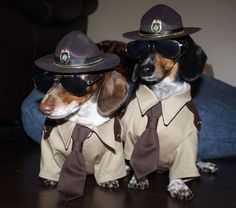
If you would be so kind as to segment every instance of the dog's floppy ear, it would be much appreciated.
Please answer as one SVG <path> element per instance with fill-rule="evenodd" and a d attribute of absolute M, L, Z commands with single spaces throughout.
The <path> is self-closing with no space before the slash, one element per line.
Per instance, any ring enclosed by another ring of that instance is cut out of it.
<path fill-rule="evenodd" d="M 180 74 L 184 80 L 188 81 L 192 81 L 197 79 L 202 73 L 202 72 L 207 60 L 207 56 L 201 47 L 196 44 L 190 36 L 187 36 L 186 39 L 188 46 L 187 50 L 185 52 L 179 61 L 180 69 Z"/>
<path fill-rule="evenodd" d="M 140 71 L 138 65 L 139 64 L 135 64 L 133 68 L 131 79 L 131 82 L 134 83 L 138 82 L 140 78 Z"/>
<path fill-rule="evenodd" d="M 97 100 L 98 106 L 98 111 L 101 115 L 105 116 L 109 116 L 113 114 L 114 112 L 120 108 L 125 101 L 128 95 L 128 84 L 124 76 L 118 72 L 116 71 L 110 71 L 105 73 L 105 79 L 102 87 L 98 95 L 98 102 Z"/>

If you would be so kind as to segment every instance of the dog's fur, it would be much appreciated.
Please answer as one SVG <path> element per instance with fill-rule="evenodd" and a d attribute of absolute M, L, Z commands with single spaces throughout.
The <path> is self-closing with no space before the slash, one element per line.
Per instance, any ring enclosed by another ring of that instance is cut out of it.
<path fill-rule="evenodd" d="M 120 108 L 122 104 L 125 100 L 127 96 L 128 90 L 128 85 L 125 78 L 119 73 L 115 71 L 110 71 L 103 74 L 84 74 L 80 76 L 83 78 L 88 78 L 86 79 L 102 76 L 104 77 L 99 81 L 90 86 L 88 92 L 83 96 L 79 97 L 72 95 L 67 92 L 61 87 L 60 83 L 55 83 L 51 88 L 46 94 L 42 100 L 40 105 L 40 109 L 48 118 L 53 119 L 64 119 L 69 120 L 82 125 L 92 128 L 96 127 L 102 124 L 108 120 L 112 117 L 116 110 Z M 119 186 L 117 180 L 112 181 L 108 181 L 100 184 L 97 184 L 103 187 L 114 188 Z M 44 182 L 49 185 L 56 185 L 56 182 L 45 179 Z"/>
<path fill-rule="evenodd" d="M 202 49 L 197 45 L 194 42 L 190 36 L 179 39 L 186 42 L 188 46 L 187 50 L 184 53 L 177 61 L 163 57 L 162 55 L 156 52 L 151 52 L 144 57 L 139 59 L 137 63 L 134 68 L 133 77 L 134 80 L 140 79 L 140 81 L 144 83 L 157 95 L 160 100 L 163 100 L 185 89 L 187 85 L 186 82 L 192 81 L 196 79 L 201 75 L 202 71 L 207 59 L 207 57 Z M 193 195 L 191 191 L 181 178 L 170 181 L 170 182 L 167 188 L 170 193 L 172 197 L 183 200 L 188 200 L 192 199 Z M 144 189 L 150 185 L 147 178 L 138 181 L 134 175 L 129 183 L 129 188 L 140 189 Z M 217 168 L 215 164 L 211 163 L 206 163 L 200 162 L 196 164 L 202 172 L 212 173 L 216 172 Z"/>
<path fill-rule="evenodd" d="M 40 108 L 49 118 L 65 118 L 72 121 L 86 125 L 91 128 L 100 124 L 109 119 L 109 118 L 122 104 L 126 98 L 128 85 L 126 81 L 122 75 L 114 71 L 106 73 L 104 82 L 99 82 L 90 89 L 89 93 L 82 97 L 73 96 L 64 91 L 59 85 L 54 85 L 45 96 L 41 103 Z M 188 35 L 185 40 L 188 41 L 189 46 L 188 50 L 178 62 L 176 63 L 169 59 L 165 58 L 159 54 L 149 54 L 146 59 L 140 61 L 134 68 L 132 81 L 135 82 L 143 81 L 156 93 L 159 98 L 163 99 L 167 98 L 173 94 L 178 92 L 186 87 L 186 81 L 193 81 L 201 75 L 206 60 L 206 56 L 202 49 L 197 45 L 193 41 Z M 121 42 L 107 40 L 98 44 L 98 47 L 104 52 L 110 52 L 115 53 L 121 57 L 121 64 L 115 68 L 116 70 L 127 75 L 130 74 L 134 61 L 127 58 L 125 51 L 125 44 Z M 189 200 L 194 196 L 182 179 L 177 179 L 170 182 L 167 188 L 173 198 Z M 129 188 L 142 190 L 150 186 L 147 177 L 144 180 L 138 181 L 134 175 L 128 185 Z M 216 172 L 217 168 L 215 164 L 209 163 L 198 162 L 197 165 L 203 172 L 210 173 Z M 103 187 L 114 188 L 119 186 L 118 180 L 98 184 Z M 155 69 L 150 76 L 150 70 L 145 76 L 145 65 L 151 63 Z M 55 185 L 56 182 L 45 179 L 45 183 Z M 86 74 L 82 76 L 97 76 L 99 75 Z M 119 93 L 118 97 L 113 93 Z"/>

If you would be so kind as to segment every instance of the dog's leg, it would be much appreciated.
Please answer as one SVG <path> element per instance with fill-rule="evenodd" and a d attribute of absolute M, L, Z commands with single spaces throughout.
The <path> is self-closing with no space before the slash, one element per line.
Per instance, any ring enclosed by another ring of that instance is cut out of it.
<path fill-rule="evenodd" d="M 133 189 L 138 189 L 143 190 L 149 187 L 149 180 L 147 178 L 143 178 L 139 180 L 135 177 L 135 176 L 134 174 L 128 184 L 128 188 Z"/>
<path fill-rule="evenodd" d="M 125 166 L 127 173 L 130 173 L 132 170 L 130 166 L 129 165 L 125 165 Z"/>
<path fill-rule="evenodd" d="M 181 200 L 191 200 L 193 197 L 192 191 L 189 188 L 184 182 L 182 179 L 175 179 L 171 181 L 167 187 L 167 189 L 170 193 L 170 195 L 174 198 Z"/>
<path fill-rule="evenodd" d="M 216 164 L 210 162 L 206 162 L 198 161 L 200 162 L 196 162 L 198 163 L 196 164 L 199 169 L 204 173 L 212 173 L 210 174 L 217 172 L 218 168 Z"/>
<path fill-rule="evenodd" d="M 58 182 L 56 181 L 51 180 L 47 179 L 42 179 L 44 185 L 45 184 L 47 186 L 56 186 Z"/>
<path fill-rule="evenodd" d="M 104 183 L 99 183 L 98 185 L 104 188 L 115 188 L 113 189 L 119 188 L 119 184 L 118 180 L 111 180 L 113 181 L 102 182 Z"/>

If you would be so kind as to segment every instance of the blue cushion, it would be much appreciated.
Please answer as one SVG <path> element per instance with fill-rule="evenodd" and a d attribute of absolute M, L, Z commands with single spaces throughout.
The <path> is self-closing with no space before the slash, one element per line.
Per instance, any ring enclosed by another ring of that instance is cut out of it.
<path fill-rule="evenodd" d="M 201 158 L 206 159 L 225 157 L 236 156 L 236 88 L 216 79 L 207 76 L 203 76 L 198 87 L 198 93 L 194 97 L 194 101 L 199 112 L 202 122 L 202 128 L 199 137 L 199 154 Z M 39 110 L 39 103 L 43 96 L 44 95 L 35 89 L 34 89 L 25 100 L 22 105 L 22 120 L 23 126 L 26 132 L 34 141 L 39 142 L 41 139 L 43 126 L 45 121 L 45 117 Z"/>
<path fill-rule="evenodd" d="M 46 118 L 45 117 L 39 109 L 39 104 L 44 95 L 44 94 L 35 89 L 33 89 L 30 94 L 26 97 L 21 107 L 21 118 L 24 129 L 27 135 L 35 141 L 39 143 L 40 143 L 42 135 L 42 132 L 44 124 Z"/>
<path fill-rule="evenodd" d="M 236 88 L 216 79 L 212 78 L 208 76 L 203 76 L 199 87 L 197 95 L 194 98 L 194 100 L 202 121 L 202 128 L 199 137 L 199 153 L 200 157 L 209 159 L 210 158 L 218 158 L 223 157 L 236 156 Z"/>

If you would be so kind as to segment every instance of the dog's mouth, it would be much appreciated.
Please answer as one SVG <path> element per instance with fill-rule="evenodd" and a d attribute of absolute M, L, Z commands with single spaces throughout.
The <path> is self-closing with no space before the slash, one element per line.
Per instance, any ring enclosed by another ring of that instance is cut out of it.
<path fill-rule="evenodd" d="M 55 120 L 64 119 L 66 119 L 66 116 L 47 116 L 47 118 Z"/>
<path fill-rule="evenodd" d="M 156 77 L 148 77 L 142 76 L 141 79 L 146 82 L 156 82 L 157 81 Z"/>
<path fill-rule="evenodd" d="M 77 106 L 71 106 L 70 108 L 66 108 L 62 110 L 59 110 L 54 112 L 49 115 L 47 115 L 48 118 L 56 120 L 59 119 L 64 119 L 68 120 L 69 118 L 77 113 L 80 108 Z"/>
<path fill-rule="evenodd" d="M 71 118 L 71 116 L 75 114 L 67 114 L 65 115 L 55 115 L 47 116 L 47 118 L 55 120 L 63 119 L 68 120 L 70 116 Z"/>
<path fill-rule="evenodd" d="M 159 82 L 160 80 L 160 79 L 153 75 L 154 76 L 141 76 L 142 83 L 143 82 L 146 84 L 155 84 Z"/>

